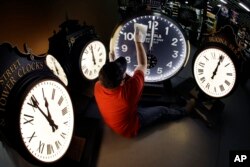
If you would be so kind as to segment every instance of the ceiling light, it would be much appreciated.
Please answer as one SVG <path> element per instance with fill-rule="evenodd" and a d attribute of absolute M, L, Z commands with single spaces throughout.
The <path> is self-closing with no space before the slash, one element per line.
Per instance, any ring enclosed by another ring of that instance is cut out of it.
<path fill-rule="evenodd" d="M 244 4 L 240 2 L 239 5 L 247 11 L 250 12 L 250 9 Z"/>

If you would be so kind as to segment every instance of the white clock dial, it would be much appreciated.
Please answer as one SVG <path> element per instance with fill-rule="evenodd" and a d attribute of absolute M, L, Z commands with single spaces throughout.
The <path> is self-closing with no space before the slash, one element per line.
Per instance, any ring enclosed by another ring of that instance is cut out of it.
<path fill-rule="evenodd" d="M 74 126 L 74 118 L 72 102 L 68 93 L 63 85 L 53 80 L 42 80 L 31 87 L 28 91 L 23 101 L 21 110 L 20 115 L 20 125 L 21 137 L 29 153 L 34 157 L 40 161 L 50 163 L 59 160 L 66 152 L 70 144 L 72 138 Z"/>
<path fill-rule="evenodd" d="M 80 66 L 82 74 L 88 79 L 92 80 L 97 78 L 100 70 L 105 63 L 106 59 L 106 49 L 103 43 L 97 40 L 94 40 L 87 44 L 85 48 L 83 50 L 80 57 Z"/>
<path fill-rule="evenodd" d="M 47 55 L 46 58 L 46 62 L 47 66 L 51 69 L 56 76 L 58 76 L 61 81 L 62 81 L 67 87 L 68 83 L 67 77 L 62 67 L 55 57 L 51 55 Z"/>
<path fill-rule="evenodd" d="M 195 79 L 198 85 L 204 93 L 205 93 L 210 96 L 218 98 L 228 95 L 231 92 L 235 85 L 236 81 L 236 69 L 234 63 L 228 54 L 219 48 L 211 47 L 203 50 L 199 53 L 195 59 L 193 69 Z"/>

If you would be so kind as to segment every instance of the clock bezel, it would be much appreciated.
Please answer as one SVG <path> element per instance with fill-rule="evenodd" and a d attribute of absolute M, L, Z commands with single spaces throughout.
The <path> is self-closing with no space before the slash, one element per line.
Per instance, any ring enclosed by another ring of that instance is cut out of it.
<path fill-rule="evenodd" d="M 207 96 L 215 99 L 219 99 L 224 98 L 229 96 L 234 92 L 237 87 L 239 83 L 240 77 L 239 64 L 239 60 L 238 60 L 236 55 L 228 48 L 220 43 L 209 42 L 202 45 L 202 46 L 195 51 L 192 62 L 192 73 L 194 77 L 195 83 L 196 81 L 197 86 L 201 92 L 202 92 Z M 195 76 L 195 72 L 194 66 L 196 59 L 202 51 L 206 50 L 207 49 L 211 49 L 209 48 L 214 48 L 220 50 L 226 54 L 228 55 L 228 56 L 231 60 L 234 66 L 235 70 L 235 82 L 231 90 L 226 94 L 222 96 L 214 96 L 208 93 L 202 89 L 199 85 Z"/>
<path fill-rule="evenodd" d="M 175 25 L 179 30 L 182 34 L 184 38 L 185 42 L 186 51 L 185 58 L 181 65 L 179 69 L 174 71 L 171 75 L 162 79 L 160 78 L 153 80 L 146 80 L 146 75 L 145 78 L 145 82 L 153 83 L 162 82 L 163 82 L 172 78 L 178 74 L 187 64 L 190 57 L 190 43 L 184 30 L 179 23 L 172 18 L 164 14 L 158 12 L 152 11 L 147 11 L 143 12 L 139 13 L 141 14 L 132 15 L 134 16 L 125 19 L 119 22 L 114 29 L 112 35 L 110 39 L 110 50 L 114 52 L 115 59 L 119 57 L 116 53 L 115 49 L 119 34 L 124 25 L 130 21 L 136 18 L 144 16 L 152 16 L 161 17 L 166 19 Z M 129 75 L 127 71 L 126 73 Z"/>

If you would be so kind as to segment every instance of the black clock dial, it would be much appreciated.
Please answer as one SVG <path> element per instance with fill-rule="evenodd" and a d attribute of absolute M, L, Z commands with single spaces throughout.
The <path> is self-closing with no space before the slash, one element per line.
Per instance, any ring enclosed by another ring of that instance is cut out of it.
<path fill-rule="evenodd" d="M 145 15 L 141 16 L 135 17 L 124 22 L 117 29 L 114 34 L 114 38 L 111 39 L 114 40 L 114 44 L 115 56 L 118 57 L 122 56 L 126 58 L 128 65 L 127 72 L 129 76 L 133 75 L 133 71 L 137 65 L 136 52 L 134 41 L 134 23 L 138 23 L 143 24 L 148 26 L 148 28 L 145 43 L 144 41 L 144 46 L 148 55 L 148 68 L 147 73 L 145 77 L 145 82 L 156 82 L 171 78 L 173 76 L 182 68 L 186 61 L 188 57 L 189 53 L 189 44 L 185 37 L 184 33 L 177 23 L 171 19 L 163 15 Z"/>
<path fill-rule="evenodd" d="M 149 53 L 148 55 L 147 53 L 147 64 L 148 62 L 147 68 L 150 69 L 156 66 L 157 64 L 157 58 L 153 55 Z"/>

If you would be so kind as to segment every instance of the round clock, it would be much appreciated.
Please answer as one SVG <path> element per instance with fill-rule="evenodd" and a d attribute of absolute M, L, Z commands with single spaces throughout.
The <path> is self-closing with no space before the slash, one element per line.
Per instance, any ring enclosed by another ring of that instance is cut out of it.
<path fill-rule="evenodd" d="M 8 117 L 10 130 L 14 130 L 10 134 L 12 135 L 11 139 L 18 151 L 22 155 L 28 160 L 39 163 L 52 163 L 59 160 L 64 156 L 70 145 L 74 128 L 74 114 L 71 99 L 64 85 L 57 78 L 47 77 L 29 77 L 29 79 L 21 82 L 15 90 L 16 95 L 11 94 L 13 104 L 13 98 L 16 102 L 16 105 L 9 108 L 17 114 L 9 113 Z"/>
<path fill-rule="evenodd" d="M 68 80 L 63 68 L 62 67 L 60 63 L 59 63 L 55 57 L 49 54 L 46 57 L 46 63 L 47 65 L 54 74 L 67 86 L 68 84 Z"/>
<path fill-rule="evenodd" d="M 101 41 L 97 40 L 91 40 L 90 42 L 85 45 L 80 56 L 80 66 L 81 72 L 83 76 L 90 80 L 96 79 L 98 77 L 101 67 L 105 64 L 106 60 L 106 49 L 104 45 Z"/>
<path fill-rule="evenodd" d="M 217 46 L 208 46 L 206 47 L 201 49 L 197 51 L 194 58 L 193 67 L 193 71 L 194 77 L 199 87 L 203 92 L 209 96 L 216 98 L 220 98 L 225 96 L 232 92 L 232 91 L 236 84 L 237 78 L 237 71 L 236 64 L 231 55 L 228 51 Z"/>
<path fill-rule="evenodd" d="M 148 67 L 145 78 L 145 82 L 156 82 L 165 80 L 170 78 L 177 74 L 182 68 L 188 60 L 190 47 L 189 46 L 189 42 L 186 38 L 181 27 L 172 19 L 164 15 L 154 13 L 140 16 L 136 16 L 125 21 L 120 24 L 119 25 L 114 32 L 113 37 L 111 38 L 115 56 L 116 58 L 122 56 L 126 58 L 127 62 L 127 74 L 131 76 L 133 75 L 133 71 L 137 65 L 136 52 L 134 41 L 134 23 L 138 23 L 143 24 L 148 26 L 146 38 L 144 44 L 147 54 L 148 63 Z"/>

